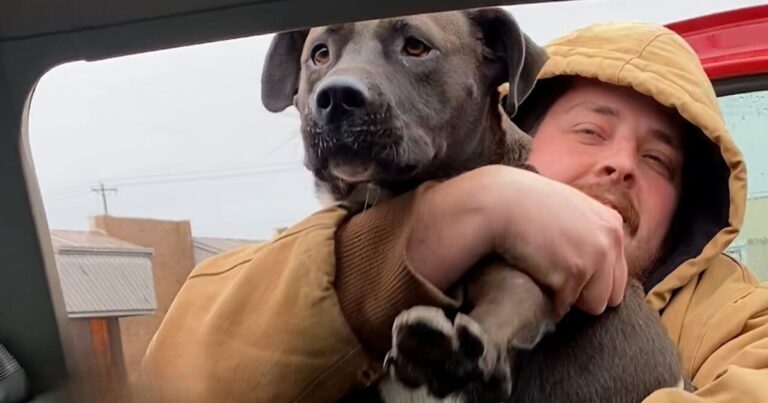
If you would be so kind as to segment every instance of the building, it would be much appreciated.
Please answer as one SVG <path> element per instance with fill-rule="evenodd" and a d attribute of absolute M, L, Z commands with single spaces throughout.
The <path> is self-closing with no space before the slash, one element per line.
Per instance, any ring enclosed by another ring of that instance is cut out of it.
<path fill-rule="evenodd" d="M 106 216 L 91 217 L 91 231 L 101 233 L 152 250 L 153 281 L 156 295 L 156 308 L 151 315 L 124 317 L 120 318 L 120 335 L 122 342 L 124 359 L 129 381 L 133 382 L 137 379 L 142 358 L 150 341 L 168 310 L 174 298 L 196 264 L 209 256 L 246 245 L 258 243 L 260 241 L 216 238 L 192 238 L 190 221 L 176 221 Z"/>
<path fill-rule="evenodd" d="M 73 356 L 77 374 L 89 380 L 89 389 L 105 388 L 98 395 L 107 395 L 106 388 L 121 384 L 126 378 L 120 318 L 145 316 L 154 314 L 157 306 L 152 269 L 153 250 L 96 232 L 52 230 L 51 235 L 57 269 L 68 318 L 68 323 L 75 351 Z"/>
<path fill-rule="evenodd" d="M 763 281 L 768 281 L 768 196 L 750 198 L 747 202 L 745 220 L 740 233 L 729 249 L 729 253 L 744 263 Z"/>
<path fill-rule="evenodd" d="M 136 381 L 139 374 L 141 360 L 151 339 L 169 308 L 171 303 L 195 265 L 201 261 L 216 254 L 259 242 L 252 240 L 192 237 L 190 223 L 186 221 L 175 221 L 99 216 L 91 218 L 89 231 L 50 230 L 55 259 L 74 343 L 75 373 L 84 378 L 85 393 L 93 393 L 97 396 L 110 396 L 110 401 L 131 401 L 123 385 Z"/>

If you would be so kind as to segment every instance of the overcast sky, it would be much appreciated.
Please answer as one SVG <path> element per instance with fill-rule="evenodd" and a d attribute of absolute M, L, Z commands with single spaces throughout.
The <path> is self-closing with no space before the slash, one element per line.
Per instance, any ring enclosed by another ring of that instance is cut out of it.
<path fill-rule="evenodd" d="M 118 58 L 104 61 L 71 63 L 56 68 L 42 78 L 33 96 L 30 117 L 30 137 L 32 152 L 51 229 L 87 229 L 89 216 L 103 213 L 101 197 L 91 190 L 101 180 L 106 187 L 119 190 L 107 196 L 110 215 L 181 220 L 190 219 L 195 236 L 258 238 L 270 237 L 274 227 L 288 225 L 317 209 L 311 177 L 301 165 L 302 153 L 296 111 L 291 109 L 281 114 L 269 114 L 260 103 L 260 74 L 271 35 L 267 35 Z M 585 0 L 576 2 L 508 7 L 532 38 L 542 44 L 569 31 L 598 21 L 629 20 L 663 23 L 765 2 L 741 0 Z"/>

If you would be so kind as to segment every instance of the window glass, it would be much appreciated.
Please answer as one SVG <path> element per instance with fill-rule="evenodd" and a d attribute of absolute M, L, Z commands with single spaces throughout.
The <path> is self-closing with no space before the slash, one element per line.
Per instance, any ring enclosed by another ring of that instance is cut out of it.
<path fill-rule="evenodd" d="M 768 97 L 767 90 L 720 97 L 720 105 L 728 127 L 746 162 L 748 175 L 748 199 L 744 224 L 740 234 L 728 251 L 733 256 L 743 262 L 761 279 L 768 280 L 768 157 Z"/>

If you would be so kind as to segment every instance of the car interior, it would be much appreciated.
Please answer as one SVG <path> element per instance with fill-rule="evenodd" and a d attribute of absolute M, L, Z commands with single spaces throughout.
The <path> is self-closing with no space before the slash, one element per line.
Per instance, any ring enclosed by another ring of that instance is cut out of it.
<path fill-rule="evenodd" d="M 104 1 L 5 0 L 0 3 L 0 261 L 0 347 L 4 346 L 22 366 L 28 377 L 31 396 L 42 396 L 61 387 L 72 375 L 72 336 L 64 325 L 66 314 L 45 212 L 28 141 L 28 119 L 31 98 L 41 77 L 56 66 L 73 61 L 95 61 L 128 55 L 321 25 L 419 13 L 489 6 L 534 3 L 539 1 L 443 0 L 366 2 L 343 0 L 314 1 L 296 0 L 164 0 Z M 724 80 L 717 87 L 722 96 L 756 89 L 756 82 L 765 87 L 767 81 L 763 75 L 757 78 Z"/>

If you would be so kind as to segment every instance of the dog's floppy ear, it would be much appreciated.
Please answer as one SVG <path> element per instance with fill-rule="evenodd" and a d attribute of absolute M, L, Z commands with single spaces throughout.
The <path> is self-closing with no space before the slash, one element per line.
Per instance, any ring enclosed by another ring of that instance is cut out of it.
<path fill-rule="evenodd" d="M 500 63 L 503 68 L 499 71 L 492 73 L 493 86 L 499 86 L 505 82 L 509 82 L 509 92 L 505 108 L 506 112 L 511 116 L 515 115 L 519 104 L 527 97 L 533 88 L 537 77 L 547 58 L 545 50 L 537 45 L 521 30 L 516 22 L 509 13 L 499 8 L 488 8 L 468 11 L 469 18 L 480 28 L 485 45 L 492 53 L 491 57 Z"/>
<path fill-rule="evenodd" d="M 298 89 L 301 67 L 301 53 L 309 30 L 301 30 L 275 34 L 266 57 L 261 82 L 261 90 L 262 102 L 266 109 L 272 112 L 279 112 L 291 105 Z"/>

